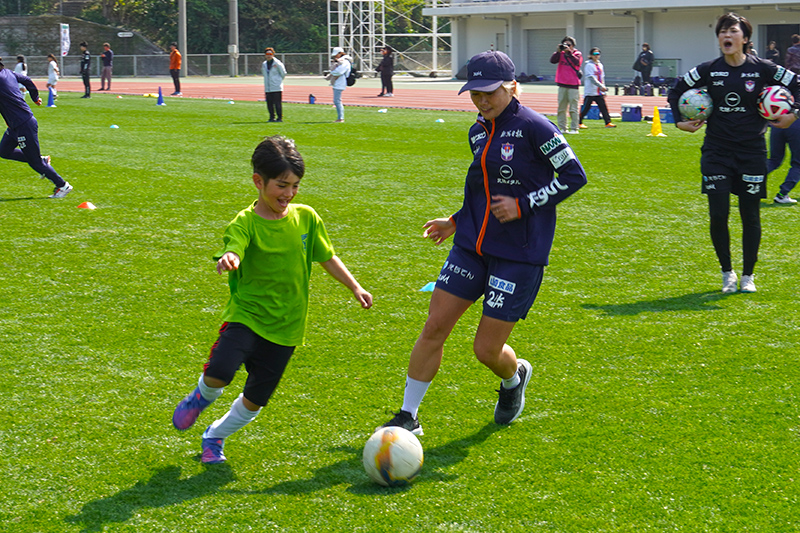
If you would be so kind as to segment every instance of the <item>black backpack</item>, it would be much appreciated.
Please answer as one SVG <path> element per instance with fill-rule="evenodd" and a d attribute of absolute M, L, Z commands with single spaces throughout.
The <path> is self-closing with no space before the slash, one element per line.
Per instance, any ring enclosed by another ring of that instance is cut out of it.
<path fill-rule="evenodd" d="M 347 86 L 353 86 L 356 82 L 356 80 L 359 76 L 359 74 L 355 67 L 351 64 L 351 71 L 347 77 L 346 80 Z"/>

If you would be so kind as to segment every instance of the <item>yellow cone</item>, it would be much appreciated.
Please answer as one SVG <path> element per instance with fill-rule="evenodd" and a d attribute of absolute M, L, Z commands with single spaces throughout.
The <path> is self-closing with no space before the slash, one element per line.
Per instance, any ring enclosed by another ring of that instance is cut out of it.
<path fill-rule="evenodd" d="M 659 110 L 656 105 L 654 108 L 653 123 L 652 121 L 651 133 L 647 134 L 649 136 L 667 137 L 662 131 L 662 127 L 661 123 Z"/>

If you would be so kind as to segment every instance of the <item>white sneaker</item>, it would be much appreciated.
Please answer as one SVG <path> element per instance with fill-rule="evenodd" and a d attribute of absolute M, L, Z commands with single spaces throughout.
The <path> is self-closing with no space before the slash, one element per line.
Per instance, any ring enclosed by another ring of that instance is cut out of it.
<path fill-rule="evenodd" d="M 774 201 L 775 203 L 784 204 L 796 204 L 797 200 L 791 198 L 787 195 L 784 195 L 780 193 L 779 193 L 775 196 Z"/>
<path fill-rule="evenodd" d="M 572 129 L 565 132 L 568 134 L 579 134 L 579 131 L 576 129 Z"/>
<path fill-rule="evenodd" d="M 393 93 L 387 93 L 386 92 L 385 97 L 393 97 Z"/>
<path fill-rule="evenodd" d="M 48 197 L 51 198 L 63 198 L 67 196 L 68 193 L 72 191 L 73 187 L 67 182 L 65 182 L 64 186 L 55 188 L 53 194 Z"/>
<path fill-rule="evenodd" d="M 725 294 L 729 294 L 737 292 L 737 283 L 738 279 L 736 273 L 733 271 L 722 272 L 722 277 L 723 281 L 722 286 L 722 292 Z M 744 282 L 744 276 L 743 279 Z"/>
<path fill-rule="evenodd" d="M 740 291 L 744 293 L 754 293 L 757 291 L 756 287 L 754 283 L 754 275 L 743 275 L 741 279 L 740 286 Z"/>

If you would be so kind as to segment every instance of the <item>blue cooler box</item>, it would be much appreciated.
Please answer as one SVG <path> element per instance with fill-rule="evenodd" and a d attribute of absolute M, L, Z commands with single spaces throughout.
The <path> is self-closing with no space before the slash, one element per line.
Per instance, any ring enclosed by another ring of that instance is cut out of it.
<path fill-rule="evenodd" d="M 642 120 L 642 104 L 621 104 L 621 114 L 623 122 L 638 122 Z"/>
<path fill-rule="evenodd" d="M 660 107 L 658 108 L 659 112 L 660 120 L 663 123 L 676 123 L 673 116 L 672 109 L 668 107 L 664 108 Z"/>
<path fill-rule="evenodd" d="M 585 118 L 587 119 L 596 120 L 600 119 L 600 114 L 598 106 L 593 104 L 590 108 Z"/>

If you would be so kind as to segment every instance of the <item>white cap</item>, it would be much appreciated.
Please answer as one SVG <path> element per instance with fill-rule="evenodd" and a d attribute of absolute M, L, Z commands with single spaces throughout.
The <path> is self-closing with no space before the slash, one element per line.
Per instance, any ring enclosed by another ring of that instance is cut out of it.
<path fill-rule="evenodd" d="M 334 57 L 340 53 L 342 53 L 344 52 L 343 48 L 336 46 L 338 47 L 333 47 L 331 54 L 331 57 Z"/>

